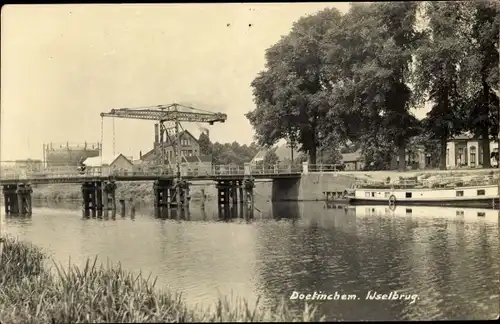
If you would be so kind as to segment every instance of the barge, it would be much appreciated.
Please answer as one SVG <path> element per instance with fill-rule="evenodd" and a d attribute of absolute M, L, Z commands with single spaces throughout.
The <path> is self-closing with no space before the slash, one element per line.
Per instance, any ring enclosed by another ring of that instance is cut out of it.
<path fill-rule="evenodd" d="M 420 183 L 390 185 L 388 184 L 365 184 L 357 187 L 352 194 L 349 195 L 349 203 L 355 205 L 413 205 L 436 206 L 473 207 L 498 208 L 499 204 L 499 188 L 498 179 L 491 178 L 481 183 L 476 182 L 464 183 L 463 181 L 451 183 L 440 184 Z"/>

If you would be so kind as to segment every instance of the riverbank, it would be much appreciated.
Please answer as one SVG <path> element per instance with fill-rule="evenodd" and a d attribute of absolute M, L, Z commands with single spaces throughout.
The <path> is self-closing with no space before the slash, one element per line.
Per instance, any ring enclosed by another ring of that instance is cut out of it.
<path fill-rule="evenodd" d="M 438 182 L 443 179 L 452 177 L 466 182 L 472 178 L 484 178 L 487 182 L 487 178 L 499 173 L 500 169 L 458 169 L 456 170 L 421 170 L 401 172 L 395 171 L 354 171 L 332 172 L 319 172 L 302 175 L 300 182 L 293 180 L 281 180 L 281 184 L 276 183 L 274 187 L 272 181 L 256 181 L 254 192 L 256 199 L 268 201 L 273 199 L 280 200 L 311 201 L 325 200 L 324 192 L 341 191 L 350 188 L 356 181 L 363 181 L 368 183 L 374 181 L 387 181 L 394 182 L 404 178 L 415 178 Z M 39 185 L 33 188 L 33 199 L 56 201 L 81 199 L 81 186 L 77 184 L 52 184 L 50 185 Z M 117 182 L 116 198 L 127 200 L 131 198 L 137 202 L 149 203 L 154 200 L 153 186 L 151 182 L 144 181 L 136 182 Z M 192 201 L 200 201 L 204 195 L 208 201 L 216 199 L 217 195 L 217 190 L 214 183 L 210 181 L 192 181 L 190 188 L 190 194 Z"/>
<path fill-rule="evenodd" d="M 32 196 L 34 199 L 58 201 L 65 200 L 73 200 L 81 198 L 81 186 L 78 184 L 49 184 L 47 185 L 37 185 L 33 190 Z M 132 197 L 134 201 L 141 202 L 146 202 L 153 201 L 154 197 L 152 182 L 142 181 L 138 181 L 136 182 L 121 182 L 117 183 L 116 198 L 128 200 Z M 202 189 L 205 189 L 205 194 L 207 201 L 213 198 L 206 189 L 207 185 L 202 184 L 191 188 L 190 194 L 192 200 L 202 200 Z"/>
<path fill-rule="evenodd" d="M 166 291 L 161 291 L 154 287 L 156 281 L 125 271 L 119 266 L 110 266 L 96 265 L 96 259 L 92 263 L 89 259 L 84 268 L 73 266 L 66 269 L 60 266 L 55 266 L 56 274 L 49 267 L 47 254 L 35 246 L 7 237 L 4 244 L 2 257 L 0 263 L 0 323 L 62 323 L 105 322 L 111 323 L 126 322 L 251 322 L 319 321 L 323 319 L 316 315 L 315 310 L 305 307 L 303 314 L 295 314 L 288 310 L 285 303 L 273 308 L 252 307 L 243 300 L 232 302 L 229 298 L 219 299 L 214 309 L 189 309 L 179 294 Z"/>

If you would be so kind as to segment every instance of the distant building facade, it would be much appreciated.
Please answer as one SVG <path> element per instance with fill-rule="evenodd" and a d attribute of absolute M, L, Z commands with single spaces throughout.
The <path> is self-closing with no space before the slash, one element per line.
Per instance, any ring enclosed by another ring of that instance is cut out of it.
<path fill-rule="evenodd" d="M 130 159 L 126 157 L 122 154 L 118 154 L 111 157 L 102 157 L 100 156 L 87 158 L 84 162 L 87 168 L 89 174 L 100 174 L 105 176 L 114 174 L 115 173 L 124 174 L 133 173 L 134 165 Z"/>
<path fill-rule="evenodd" d="M 30 172 L 39 172 L 42 170 L 43 164 L 42 160 L 36 159 L 25 159 L 23 160 L 16 160 L 15 163 L 14 167 L 18 169 L 22 169 L 27 171 Z"/>
<path fill-rule="evenodd" d="M 362 158 L 361 150 L 351 153 L 346 153 L 342 154 L 342 162 L 344 166 L 344 170 L 347 171 L 354 171 L 363 170 L 364 166 L 363 156 Z"/>
<path fill-rule="evenodd" d="M 446 166 L 451 169 L 456 168 L 481 168 L 483 164 L 483 156 L 482 143 L 480 138 L 475 137 L 465 134 L 463 134 L 450 139 L 447 144 L 446 155 Z M 498 166 L 498 162 L 496 159 L 491 157 L 491 153 L 498 152 L 498 142 L 494 141 L 490 141 L 490 164 L 494 167 Z"/>
<path fill-rule="evenodd" d="M 251 164 L 255 164 L 259 163 L 263 161 L 267 153 L 271 150 L 275 150 L 275 152 L 278 157 L 278 161 L 282 163 L 292 163 L 292 149 L 285 144 L 271 148 L 263 148 L 254 156 L 250 162 Z M 295 162 L 299 158 L 301 153 L 297 149 L 293 149 L 293 159 Z"/>
<path fill-rule="evenodd" d="M 53 169 L 68 167 L 72 170 L 74 166 L 78 166 L 81 161 L 91 157 L 96 157 L 100 155 L 101 145 L 98 143 L 89 143 L 85 142 L 83 143 L 53 143 L 43 144 L 44 160 L 47 167 Z"/>
<path fill-rule="evenodd" d="M 180 163 L 182 172 L 194 173 L 201 172 L 200 174 L 212 172 L 212 156 L 208 155 L 200 155 L 200 147 L 197 139 L 188 131 L 185 130 L 179 133 L 180 151 Z M 177 161 L 177 157 L 176 146 L 162 136 L 155 136 L 154 148 L 145 154 L 140 153 L 139 161 L 134 161 L 134 171 L 141 172 L 161 161 L 162 156 L 159 154 L 161 149 L 163 149 L 165 161 L 158 164 L 165 164 L 175 168 Z M 175 136 L 171 139 L 175 141 Z"/>
<path fill-rule="evenodd" d="M 157 156 L 157 149 L 164 149 L 164 156 L 168 163 L 175 164 L 177 155 L 176 148 L 171 142 L 167 141 L 155 141 L 153 149 L 143 155 L 141 153 L 140 159 L 146 162 L 150 162 L 161 158 L 161 156 Z M 185 130 L 185 131 L 180 132 L 179 136 L 180 146 L 180 152 L 181 162 L 187 162 L 186 158 L 193 156 L 200 156 L 200 149 L 198 141 L 189 131 Z"/>

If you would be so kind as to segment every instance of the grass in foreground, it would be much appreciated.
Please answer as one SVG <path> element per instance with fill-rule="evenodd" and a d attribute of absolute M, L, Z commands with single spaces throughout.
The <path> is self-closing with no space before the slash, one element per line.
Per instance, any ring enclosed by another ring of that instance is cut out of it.
<path fill-rule="evenodd" d="M 96 266 L 96 261 L 87 260 L 85 267 L 70 266 L 66 269 L 56 265 L 56 275 L 45 265 L 46 255 L 40 248 L 7 237 L 4 244 L 2 260 L 0 264 L 0 323 L 83 323 L 110 322 L 114 323 L 127 322 L 213 322 L 312 321 L 324 320 L 316 315 L 316 309 L 311 309 L 306 305 L 302 314 L 295 314 L 288 309 L 283 301 L 277 308 L 261 308 L 256 305 L 252 307 L 242 300 L 232 303 L 228 298 L 220 299 L 212 309 L 188 308 L 178 293 L 160 292 L 154 287 L 156 280 L 151 280 L 140 275 L 133 275 L 117 266 Z"/>

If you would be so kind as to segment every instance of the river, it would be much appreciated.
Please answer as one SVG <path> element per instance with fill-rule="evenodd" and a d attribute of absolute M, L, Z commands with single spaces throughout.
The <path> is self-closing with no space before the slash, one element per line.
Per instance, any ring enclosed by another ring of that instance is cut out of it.
<path fill-rule="evenodd" d="M 288 299 L 294 291 L 303 294 L 322 292 L 326 294 L 356 294 L 358 300 L 330 300 L 312 301 L 329 320 L 342 320 L 491 319 L 499 315 L 500 243 L 497 211 L 489 211 L 476 218 L 477 210 L 461 212 L 449 208 L 419 209 L 413 206 L 413 211 L 399 206 L 393 211 L 368 207 L 346 208 L 338 206 L 326 206 L 324 202 L 271 204 L 262 202 L 252 217 L 221 220 L 212 202 L 203 211 L 198 205 L 191 206 L 190 216 L 183 219 L 162 219 L 155 217 L 153 211 L 145 207 L 138 207 L 133 215 L 109 217 L 105 219 L 83 219 L 79 204 L 51 205 L 36 203 L 31 218 L 10 217 L 3 219 L 2 230 L 48 250 L 57 262 L 82 264 L 88 257 L 98 256 L 101 261 L 121 262 L 124 268 L 158 276 L 157 286 L 182 291 L 187 303 L 211 305 L 219 295 L 238 295 L 254 302 L 259 295 L 265 303 L 273 303 L 282 298 Z M 413 303 L 409 300 L 369 300 L 365 298 L 368 292 L 387 293 L 396 290 L 401 294 L 417 294 L 419 299 Z M 290 300 L 290 305 L 295 308 L 303 306 L 304 301 Z"/>

